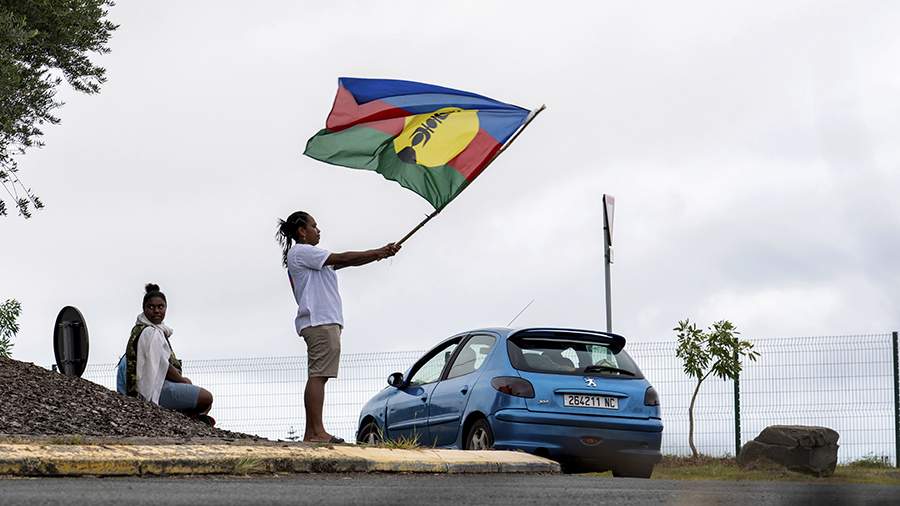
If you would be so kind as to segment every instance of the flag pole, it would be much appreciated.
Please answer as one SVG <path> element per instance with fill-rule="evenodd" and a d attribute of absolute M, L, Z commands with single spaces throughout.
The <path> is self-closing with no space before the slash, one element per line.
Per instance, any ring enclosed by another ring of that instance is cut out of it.
<path fill-rule="evenodd" d="M 511 145 L 524 130 L 539 113 L 546 109 L 546 106 L 542 104 L 539 108 L 531 111 L 525 121 L 513 135 L 494 155 L 488 162 L 482 170 L 486 169 L 509 145 Z M 395 245 L 400 246 L 429 221 L 440 213 L 449 203 L 448 202 L 430 214 L 399 241 Z"/>

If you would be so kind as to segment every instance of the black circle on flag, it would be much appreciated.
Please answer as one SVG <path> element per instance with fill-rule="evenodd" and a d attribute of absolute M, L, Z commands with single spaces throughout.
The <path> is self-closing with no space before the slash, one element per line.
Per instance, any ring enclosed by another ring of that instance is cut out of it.
<path fill-rule="evenodd" d="M 416 163 L 416 152 L 412 146 L 408 146 L 400 150 L 397 154 L 399 159 L 404 162 L 414 164 Z"/>

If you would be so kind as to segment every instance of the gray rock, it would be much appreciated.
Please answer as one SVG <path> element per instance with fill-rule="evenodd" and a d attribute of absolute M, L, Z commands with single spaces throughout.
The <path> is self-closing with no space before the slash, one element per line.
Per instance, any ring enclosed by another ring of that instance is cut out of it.
<path fill-rule="evenodd" d="M 775 464 L 790 470 L 821 477 L 832 475 L 836 466 L 839 434 L 831 428 L 811 426 L 790 426 L 776 425 L 767 427 L 753 440 L 743 446 L 737 460 L 741 468 L 751 468 Z"/>

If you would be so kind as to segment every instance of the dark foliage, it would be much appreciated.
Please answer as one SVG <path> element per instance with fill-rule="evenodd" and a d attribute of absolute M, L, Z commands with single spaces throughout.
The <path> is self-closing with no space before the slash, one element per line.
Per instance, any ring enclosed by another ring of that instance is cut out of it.
<path fill-rule="evenodd" d="M 29 218 L 32 210 L 43 208 L 43 203 L 19 177 L 15 155 L 22 154 L 29 148 L 42 146 L 43 125 L 60 123 L 53 111 L 63 104 L 55 98 L 57 88 L 64 80 L 76 90 L 89 94 L 97 93 L 106 80 L 105 69 L 94 64 L 88 56 L 93 53 L 100 54 L 109 52 L 107 45 L 112 32 L 118 27 L 106 19 L 107 8 L 114 4 L 109 0 L 0 0 L 0 184 L 21 216 Z M 0 197 L 0 215 L 6 215 L 8 207 Z"/>

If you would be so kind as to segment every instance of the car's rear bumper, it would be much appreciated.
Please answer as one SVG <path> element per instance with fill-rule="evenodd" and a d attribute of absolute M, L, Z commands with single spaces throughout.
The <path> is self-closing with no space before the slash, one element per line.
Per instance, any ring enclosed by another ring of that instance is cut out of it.
<path fill-rule="evenodd" d="M 496 449 L 518 449 L 559 460 L 573 460 L 592 465 L 598 468 L 612 468 L 617 463 L 632 463 L 655 464 L 661 460 L 660 448 L 663 425 L 660 419 L 635 419 L 535 412 L 522 409 L 508 409 L 499 411 L 489 418 L 494 435 Z"/>

